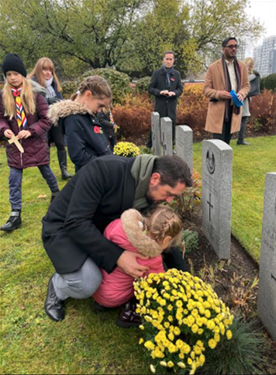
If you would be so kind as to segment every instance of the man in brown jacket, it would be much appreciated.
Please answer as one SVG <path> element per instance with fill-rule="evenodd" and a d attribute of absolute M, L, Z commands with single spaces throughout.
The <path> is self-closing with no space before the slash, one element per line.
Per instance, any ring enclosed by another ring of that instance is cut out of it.
<path fill-rule="evenodd" d="M 242 111 L 242 107 L 236 107 L 231 98 L 230 91 L 234 89 L 240 100 L 243 101 L 249 92 L 250 87 L 246 65 L 237 59 L 236 55 L 238 47 L 237 41 L 235 37 L 229 37 L 222 42 L 222 58 L 209 66 L 206 76 L 203 91 L 206 96 L 210 99 L 207 116 L 205 130 L 212 133 L 214 139 L 219 139 L 229 144 L 231 139 L 232 133 L 240 131 L 240 127 Z"/>

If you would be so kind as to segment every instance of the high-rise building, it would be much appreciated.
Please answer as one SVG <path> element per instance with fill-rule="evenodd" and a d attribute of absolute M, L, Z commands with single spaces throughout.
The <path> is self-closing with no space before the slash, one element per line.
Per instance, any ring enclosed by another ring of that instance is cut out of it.
<path fill-rule="evenodd" d="M 265 38 L 262 45 L 255 48 L 254 51 L 253 56 L 255 63 L 255 70 L 259 72 L 262 77 L 264 77 L 270 74 L 275 73 L 276 73 L 276 35 Z"/>
<path fill-rule="evenodd" d="M 242 41 L 240 42 L 239 43 L 239 48 L 237 52 L 237 58 L 242 61 L 244 60 L 246 56 L 245 57 L 246 47 L 246 42 Z"/>

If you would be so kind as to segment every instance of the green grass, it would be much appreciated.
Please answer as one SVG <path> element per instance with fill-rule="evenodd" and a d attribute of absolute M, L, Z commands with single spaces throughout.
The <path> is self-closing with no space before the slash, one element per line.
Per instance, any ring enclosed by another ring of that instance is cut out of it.
<path fill-rule="evenodd" d="M 43 308 L 49 277 L 53 274 L 54 270 L 43 248 L 41 240 L 41 220 L 47 210 L 51 194 L 37 168 L 30 168 L 24 171 L 23 182 L 23 199 L 22 216 L 23 224 L 21 228 L 11 233 L 0 232 L 0 265 L 1 269 L 0 280 L 1 289 L 0 310 L 1 327 L 0 346 L 0 374 L 52 374 L 56 373 L 77 374 L 149 374 L 149 361 L 143 361 L 143 349 L 138 345 L 140 329 L 121 329 L 115 325 L 119 310 L 106 313 L 96 314 L 93 310 L 92 298 L 85 300 L 68 300 L 66 304 L 66 319 L 60 323 L 53 322 L 46 315 Z M 0 183 L 0 224 L 5 223 L 10 214 L 10 207 L 8 197 L 8 177 L 9 169 L 6 163 L 5 149 L 0 149 L 0 164 L 1 168 Z M 58 179 L 60 189 L 65 183 L 61 178 L 56 156 L 56 148 L 51 148 L 51 166 Z M 73 164 L 69 164 L 69 171 L 74 172 Z M 47 196 L 38 198 L 40 194 Z"/>
<path fill-rule="evenodd" d="M 250 146 L 237 146 L 236 140 L 231 141 L 231 146 L 233 149 L 233 171 L 232 194 L 232 233 L 256 261 L 259 261 L 260 253 L 262 225 L 265 173 L 276 171 L 276 136 L 267 136 L 248 139 L 251 144 Z M 193 165 L 195 170 L 201 173 L 201 143 L 194 144 L 193 151 L 194 158 Z"/>

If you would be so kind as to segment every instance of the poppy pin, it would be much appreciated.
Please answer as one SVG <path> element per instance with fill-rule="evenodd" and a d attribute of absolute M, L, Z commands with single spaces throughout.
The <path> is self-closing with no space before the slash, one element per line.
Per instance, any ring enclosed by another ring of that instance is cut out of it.
<path fill-rule="evenodd" d="M 94 126 L 94 132 L 98 134 L 99 133 L 101 133 L 101 131 L 100 127 L 96 126 Z"/>
<path fill-rule="evenodd" d="M 171 77 L 171 81 L 175 81 L 175 79 Z"/>

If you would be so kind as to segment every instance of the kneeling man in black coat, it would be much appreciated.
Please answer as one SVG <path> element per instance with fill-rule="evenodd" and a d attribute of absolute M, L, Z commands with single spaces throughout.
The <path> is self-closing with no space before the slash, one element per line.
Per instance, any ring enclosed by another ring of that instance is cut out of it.
<path fill-rule="evenodd" d="M 43 219 L 42 239 L 46 251 L 56 271 L 49 281 L 47 297 L 45 303 L 45 311 L 52 320 L 58 321 L 65 318 L 64 301 L 69 297 L 81 299 L 91 297 L 101 283 L 101 267 L 110 274 L 117 266 L 134 278 L 141 277 L 147 268 L 136 261 L 136 257 L 144 256 L 124 250 L 103 236 L 104 229 L 112 221 L 119 218 L 125 210 L 132 208 L 142 211 L 148 209 L 151 204 L 155 203 L 166 202 L 170 203 L 175 197 L 182 194 L 185 188 L 192 185 L 191 174 L 187 164 L 177 156 L 168 156 L 158 157 L 151 155 L 141 155 L 135 158 L 129 158 L 107 155 L 90 162 L 79 171 L 67 184 L 51 204 L 46 215 Z M 167 252 L 165 260 L 166 266 L 187 270 L 179 250 Z"/>

